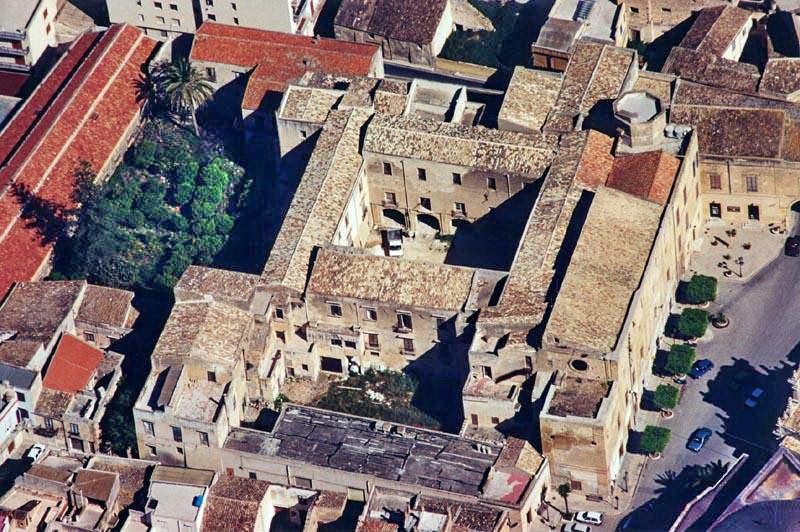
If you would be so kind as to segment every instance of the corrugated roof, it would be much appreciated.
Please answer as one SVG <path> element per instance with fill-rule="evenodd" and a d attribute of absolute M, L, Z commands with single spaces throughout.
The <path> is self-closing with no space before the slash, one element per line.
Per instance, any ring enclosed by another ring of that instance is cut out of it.
<path fill-rule="evenodd" d="M 154 469 L 150 478 L 150 482 L 159 482 L 197 486 L 211 486 L 215 476 L 215 471 L 162 465 L 157 465 Z"/>

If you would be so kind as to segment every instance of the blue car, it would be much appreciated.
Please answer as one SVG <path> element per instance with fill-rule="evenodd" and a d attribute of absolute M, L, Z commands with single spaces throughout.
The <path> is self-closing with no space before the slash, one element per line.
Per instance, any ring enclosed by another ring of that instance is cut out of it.
<path fill-rule="evenodd" d="M 714 366 L 713 362 L 707 359 L 702 359 L 696 361 L 693 365 L 689 373 L 692 378 L 697 379 L 699 378 L 711 370 Z"/>
<path fill-rule="evenodd" d="M 688 449 L 696 453 L 700 451 L 708 440 L 713 434 L 711 430 L 707 428 L 703 427 L 704 428 L 697 429 L 692 435 L 686 445 L 687 449 Z"/>

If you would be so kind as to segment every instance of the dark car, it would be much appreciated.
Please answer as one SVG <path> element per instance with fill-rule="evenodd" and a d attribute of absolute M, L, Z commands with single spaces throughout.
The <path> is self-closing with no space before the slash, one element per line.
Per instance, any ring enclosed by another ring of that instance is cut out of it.
<path fill-rule="evenodd" d="M 785 255 L 795 257 L 800 255 L 800 236 L 791 236 L 787 238 L 785 245 Z"/>
<path fill-rule="evenodd" d="M 691 436 L 686 444 L 686 448 L 694 452 L 699 452 L 703 447 L 708 440 L 713 434 L 711 430 L 704 427 L 696 430 Z"/>
<path fill-rule="evenodd" d="M 697 379 L 701 377 L 710 371 L 714 366 L 713 362 L 707 359 L 702 359 L 696 361 L 693 365 L 689 373 L 692 378 Z"/>

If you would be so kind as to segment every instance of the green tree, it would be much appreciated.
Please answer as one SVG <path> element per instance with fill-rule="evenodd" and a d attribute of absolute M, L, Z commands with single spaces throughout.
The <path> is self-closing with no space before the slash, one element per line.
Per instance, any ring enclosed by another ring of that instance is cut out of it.
<path fill-rule="evenodd" d="M 685 308 L 681 314 L 678 321 L 678 331 L 683 337 L 694 338 L 702 337 L 706 332 L 709 320 L 709 316 L 707 311 L 701 309 L 691 308 Z"/>
<path fill-rule="evenodd" d="M 110 402 L 100 424 L 102 439 L 101 447 L 118 455 L 127 456 L 128 450 L 136 448 L 136 434 L 132 411 L 135 398 L 131 390 L 124 388 L 124 381 L 119 382 L 119 391 Z"/>
<path fill-rule="evenodd" d="M 683 291 L 683 299 L 690 304 L 701 304 L 715 300 L 717 291 L 717 279 L 713 277 L 698 274 L 694 274 L 688 283 L 685 284 Z"/>
<path fill-rule="evenodd" d="M 196 110 L 209 99 L 213 92 L 213 88 L 207 77 L 194 67 L 187 59 L 180 57 L 163 66 L 157 78 L 160 89 L 163 93 L 171 111 L 179 115 L 190 115 L 196 136 L 200 135 L 199 128 L 196 117 Z"/>
<path fill-rule="evenodd" d="M 684 375 L 690 371 L 696 356 L 696 349 L 686 344 L 673 344 L 670 349 L 665 368 L 668 373 L 672 375 Z"/>
<path fill-rule="evenodd" d="M 559 495 L 563 498 L 565 505 L 565 513 L 569 514 L 568 497 L 572 490 L 569 483 L 561 483 L 557 488 Z"/>
<path fill-rule="evenodd" d="M 640 446 L 642 451 L 651 455 L 657 455 L 663 453 L 663 452 L 671 437 L 671 432 L 668 428 L 648 425 L 642 434 Z"/>
<path fill-rule="evenodd" d="M 656 388 L 653 399 L 655 406 L 664 411 L 672 411 L 678 403 L 680 391 L 676 386 L 661 384 Z"/>
<path fill-rule="evenodd" d="M 140 169 L 147 169 L 153 165 L 156 159 L 156 153 L 157 147 L 156 143 L 148 139 L 143 139 L 134 149 L 133 165 Z"/>

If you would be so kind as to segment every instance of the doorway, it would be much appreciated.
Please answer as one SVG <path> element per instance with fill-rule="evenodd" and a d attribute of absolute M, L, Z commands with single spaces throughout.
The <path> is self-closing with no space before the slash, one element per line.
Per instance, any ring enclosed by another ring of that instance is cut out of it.
<path fill-rule="evenodd" d="M 323 371 L 337 373 L 343 373 L 343 367 L 342 360 L 337 358 L 327 357 L 322 356 L 321 359 L 321 370 Z"/>
<path fill-rule="evenodd" d="M 759 220 L 760 218 L 760 213 L 759 208 L 757 205 L 751 204 L 749 205 L 748 206 L 748 219 L 751 220 Z"/>
<path fill-rule="evenodd" d="M 710 206 L 710 216 L 713 218 L 721 218 L 721 204 L 716 202 L 711 202 L 709 206 Z"/>

